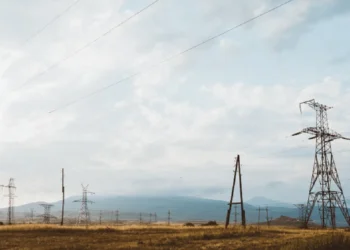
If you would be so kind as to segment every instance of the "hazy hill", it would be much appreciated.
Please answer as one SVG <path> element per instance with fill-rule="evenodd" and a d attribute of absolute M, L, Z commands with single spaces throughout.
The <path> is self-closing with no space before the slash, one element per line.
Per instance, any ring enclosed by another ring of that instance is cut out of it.
<path fill-rule="evenodd" d="M 166 220 L 168 211 L 169 209 L 171 212 L 171 218 L 175 221 L 198 220 L 210 220 L 225 221 L 227 209 L 228 208 L 227 201 L 214 200 L 191 197 L 147 197 L 125 196 L 91 196 L 90 199 L 95 202 L 89 205 L 89 209 L 96 214 L 101 210 L 107 210 L 114 211 L 119 210 L 121 216 L 128 214 L 129 218 L 130 214 L 147 213 L 157 213 L 159 220 Z M 66 199 L 66 206 L 67 216 L 75 216 L 80 208 L 80 203 L 73 203 L 74 200 L 80 199 L 80 197 L 70 197 Z M 38 214 L 43 213 L 43 208 L 38 205 L 43 202 L 36 202 L 34 203 L 26 204 L 15 208 L 16 213 L 27 213 L 33 208 Z M 275 209 L 270 207 L 269 216 L 276 217 L 282 215 L 297 216 L 297 212 L 296 209 L 283 208 Z M 248 223 L 249 222 L 255 222 L 258 218 L 258 212 L 256 207 L 246 203 L 244 204 Z M 52 212 L 57 213 L 61 208 L 61 201 L 53 202 Z M 261 210 L 261 215 L 262 221 L 265 216 L 265 212 Z M 6 212 L 6 208 L 0 210 L 4 216 Z M 232 214 L 234 213 L 234 209 L 232 209 Z M 239 208 L 236 210 L 240 213 Z"/>
<path fill-rule="evenodd" d="M 224 221 L 225 219 L 228 206 L 226 201 L 215 200 L 190 197 L 148 197 L 126 196 L 91 196 L 90 198 L 94 203 L 88 205 L 93 215 L 97 216 L 100 210 L 119 211 L 121 219 L 137 219 L 137 214 L 142 213 L 146 214 L 153 213 L 157 213 L 159 220 L 166 220 L 168 211 L 170 209 L 172 221 L 208 220 Z M 277 218 L 281 216 L 286 216 L 294 218 L 298 218 L 298 210 L 288 203 L 285 208 L 278 202 L 272 201 L 263 197 L 259 197 L 251 200 L 244 204 L 246 212 L 247 223 L 255 223 L 258 219 L 258 206 L 261 201 L 260 222 L 266 221 L 266 203 L 269 208 L 268 213 L 270 218 Z M 66 213 L 67 217 L 76 217 L 80 208 L 80 203 L 74 203 L 73 201 L 81 197 L 70 197 L 66 199 Z M 18 215 L 28 213 L 33 208 L 37 214 L 43 213 L 43 208 L 39 206 L 40 202 L 36 202 L 16 207 L 15 211 Z M 52 212 L 58 214 L 61 208 L 61 201 L 53 202 Z M 0 210 L 0 215 L 3 221 L 6 212 L 6 208 Z M 338 225 L 343 225 L 344 221 L 340 214 L 336 216 L 339 220 Z M 312 216 L 312 220 L 319 221 L 319 217 L 316 211 Z M 232 222 L 234 218 L 234 209 L 232 209 Z M 238 207 L 237 212 L 240 213 L 240 208 Z M 255 206 L 247 203 L 252 202 Z"/>
<path fill-rule="evenodd" d="M 263 197 L 255 197 L 245 201 L 249 204 L 255 206 L 260 206 L 264 207 L 268 206 L 277 207 L 291 208 L 295 208 L 296 207 L 292 204 L 282 202 L 273 200 Z"/>

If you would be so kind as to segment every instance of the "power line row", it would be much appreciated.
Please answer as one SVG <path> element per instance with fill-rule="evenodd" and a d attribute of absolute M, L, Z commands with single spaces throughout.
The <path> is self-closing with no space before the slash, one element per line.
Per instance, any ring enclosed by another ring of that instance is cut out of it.
<path fill-rule="evenodd" d="M 30 78 L 22 84 L 16 89 L 19 89 L 21 88 L 25 85 L 37 78 L 41 76 L 60 65 L 62 63 L 68 60 L 83 51 L 88 48 L 94 44 L 102 38 L 106 36 L 116 29 L 120 27 L 135 17 L 143 12 L 148 9 L 155 4 L 161 0 L 155 0 L 150 4 L 146 6 L 140 10 L 136 12 L 135 13 L 116 25 L 111 28 L 96 38 L 89 42 L 88 42 L 81 47 L 76 50 L 72 53 L 68 55 L 60 60 L 54 63 L 42 71 Z"/>
<path fill-rule="evenodd" d="M 99 93 L 108 89 L 123 82 L 133 78 L 140 75 L 153 68 L 159 66 L 164 63 L 172 60 L 199 47 L 209 42 L 230 32 L 238 28 L 256 20 L 257 19 L 262 17 L 290 3 L 295 0 L 289 0 L 285 2 L 263 12 L 241 23 L 215 35 L 208 38 L 188 48 L 166 58 L 148 67 L 148 69 L 134 73 L 117 81 L 106 86 L 100 88 L 76 99 L 66 103 L 48 112 L 52 113 L 70 106 L 81 101 Z"/>
<path fill-rule="evenodd" d="M 66 8 L 52 19 L 47 23 L 31 35 L 25 40 L 21 43 L 20 47 L 22 47 L 29 43 L 32 40 L 37 37 L 42 33 L 50 26 L 52 25 L 57 21 L 66 13 L 73 7 L 78 4 L 81 0 L 76 0 L 72 3 Z M 10 69 L 13 64 L 10 64 L 3 72 L 1 77 L 0 79 L 2 79 L 6 72 Z M 11 53 L 8 53 L 4 56 L 6 56 Z"/>

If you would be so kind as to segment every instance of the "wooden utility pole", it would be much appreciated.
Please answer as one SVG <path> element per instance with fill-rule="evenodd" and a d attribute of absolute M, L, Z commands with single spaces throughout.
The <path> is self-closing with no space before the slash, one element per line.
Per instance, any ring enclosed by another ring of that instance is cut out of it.
<path fill-rule="evenodd" d="M 170 225 L 170 219 L 172 218 L 170 216 L 171 214 L 169 209 L 168 214 L 168 225 Z"/>
<path fill-rule="evenodd" d="M 118 226 L 119 222 L 119 210 L 117 210 L 116 213 L 116 223 Z"/>
<path fill-rule="evenodd" d="M 34 218 L 34 209 L 33 208 L 29 209 L 31 210 L 30 215 L 31 221 L 33 224 Z"/>
<path fill-rule="evenodd" d="M 238 216 L 237 209 L 237 204 L 235 204 L 234 209 L 234 224 L 237 225 L 237 214 Z"/>
<path fill-rule="evenodd" d="M 229 224 L 231 215 L 232 205 L 240 205 L 241 207 L 241 220 L 242 226 L 244 226 L 245 228 L 246 222 L 245 213 L 243 199 L 243 192 L 242 185 L 241 172 L 240 159 L 240 155 L 237 155 L 234 173 L 233 184 L 231 193 L 230 202 L 228 203 L 229 207 L 227 212 L 225 228 L 227 228 Z M 234 192 L 234 190 L 236 185 L 236 181 L 237 173 L 238 171 L 239 179 L 240 197 L 240 201 L 238 202 L 233 202 Z"/>
<path fill-rule="evenodd" d="M 61 226 L 63 226 L 64 222 L 64 214 L 65 198 L 65 194 L 64 179 L 64 168 L 62 168 L 62 207 L 61 222 Z"/>
<path fill-rule="evenodd" d="M 266 207 L 266 218 L 267 226 L 271 225 L 270 224 L 268 213 L 268 207 Z"/>
<path fill-rule="evenodd" d="M 241 218 L 242 226 L 246 227 L 246 220 L 244 206 L 243 197 L 242 180 L 241 168 L 240 161 L 240 157 L 238 154 L 238 165 L 239 177 L 240 193 L 241 210 Z"/>
<path fill-rule="evenodd" d="M 258 209 L 257 208 L 258 212 L 258 228 L 260 225 L 260 218 L 261 210 L 260 205 Z"/>

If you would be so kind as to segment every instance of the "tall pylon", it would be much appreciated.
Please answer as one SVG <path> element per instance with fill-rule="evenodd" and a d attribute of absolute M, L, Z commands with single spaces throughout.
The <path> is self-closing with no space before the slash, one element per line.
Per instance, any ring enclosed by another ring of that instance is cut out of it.
<path fill-rule="evenodd" d="M 55 218 L 58 218 L 52 215 L 51 214 L 51 207 L 55 206 L 51 204 L 41 203 L 43 204 L 38 204 L 44 208 L 44 214 L 37 216 L 39 217 L 43 217 L 43 223 L 48 224 L 50 224 L 51 218 L 57 219 Z"/>
<path fill-rule="evenodd" d="M 90 217 L 90 213 L 88 207 L 88 203 L 92 204 L 94 202 L 89 200 L 88 199 L 88 194 L 94 194 L 93 192 L 89 192 L 88 190 L 88 186 L 90 185 L 85 186 L 81 185 L 83 190 L 82 199 L 73 201 L 74 202 L 80 202 L 81 204 L 81 208 L 79 213 L 78 218 L 77 224 L 81 224 L 83 223 L 86 225 L 90 224 L 91 220 Z"/>
<path fill-rule="evenodd" d="M 6 195 L 5 196 L 9 198 L 9 202 L 7 216 L 7 223 L 10 225 L 14 224 L 14 204 L 15 192 L 16 188 L 14 183 L 14 179 L 12 178 L 10 178 L 9 183 L 8 185 L 0 185 L 0 187 L 9 189 L 8 190 L 8 194 Z"/>
<path fill-rule="evenodd" d="M 316 147 L 312 175 L 309 190 L 308 201 L 306 205 L 304 226 L 307 227 L 316 202 L 318 203 L 318 209 L 320 214 L 321 224 L 323 228 L 327 227 L 328 223 L 334 228 L 336 227 L 335 212 L 335 208 L 339 208 L 349 226 L 350 226 L 350 219 L 343 191 L 334 159 L 332 151 L 331 142 L 337 139 L 341 139 L 350 140 L 338 133 L 329 129 L 327 114 L 327 110 L 333 108 L 319 103 L 318 103 L 314 99 L 300 103 L 299 107 L 301 113 L 303 104 L 307 105 L 316 111 L 316 127 L 308 127 L 292 135 L 295 136 L 304 133 L 311 134 L 310 140 L 315 139 L 316 141 Z M 318 179 L 319 185 L 315 186 Z"/>
<path fill-rule="evenodd" d="M 306 208 L 305 204 L 294 204 L 294 206 L 296 206 L 298 210 L 298 219 L 301 224 L 304 224 L 305 222 L 305 212 Z"/>
<path fill-rule="evenodd" d="M 240 155 L 238 155 L 236 159 L 236 161 L 234 173 L 233 184 L 231 194 L 230 201 L 228 204 L 229 206 L 226 217 L 226 221 L 225 228 L 227 228 L 229 224 L 230 220 L 232 205 L 240 205 L 241 209 L 241 220 L 242 226 L 246 227 L 245 226 L 246 224 L 246 220 L 245 213 L 243 199 L 243 194 L 242 185 L 241 172 Z M 235 189 L 237 172 L 238 172 L 239 179 L 240 195 L 240 201 L 238 202 L 233 202 L 234 192 Z"/>

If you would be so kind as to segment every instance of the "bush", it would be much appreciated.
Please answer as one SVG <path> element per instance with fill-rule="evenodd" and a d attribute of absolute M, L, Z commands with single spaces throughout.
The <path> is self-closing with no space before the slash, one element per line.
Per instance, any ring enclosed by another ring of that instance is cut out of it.
<path fill-rule="evenodd" d="M 189 222 L 186 223 L 182 226 L 190 227 L 194 227 L 195 225 L 193 223 Z"/>
<path fill-rule="evenodd" d="M 201 225 L 203 226 L 217 226 L 218 225 L 216 221 L 210 221 L 207 223 Z"/>

